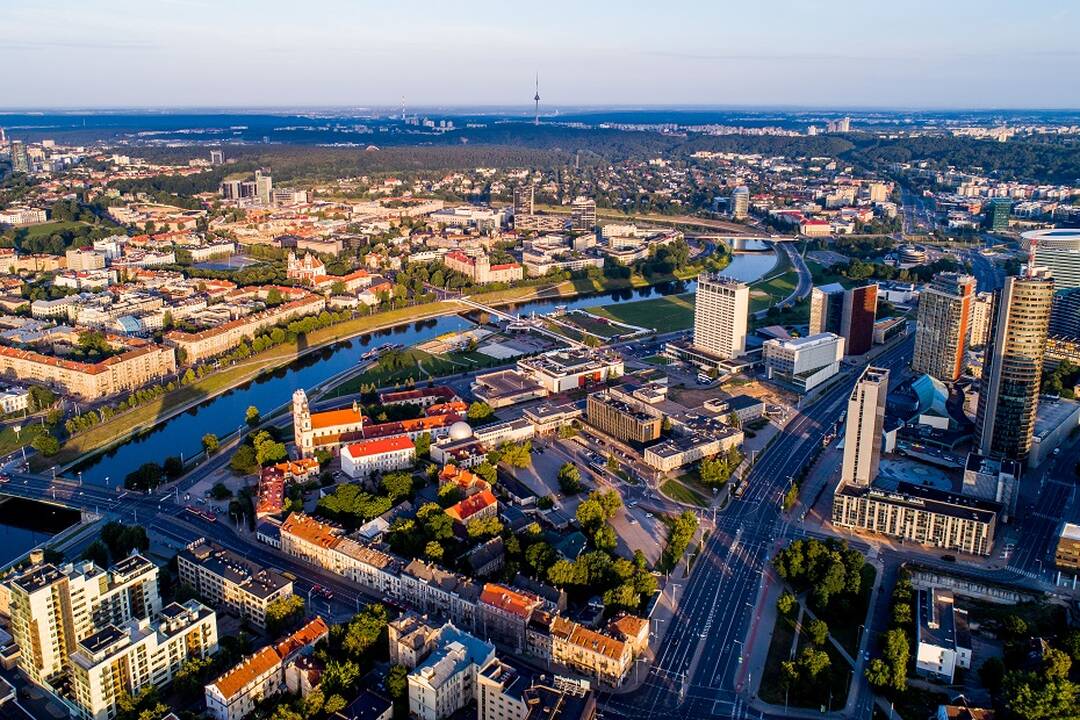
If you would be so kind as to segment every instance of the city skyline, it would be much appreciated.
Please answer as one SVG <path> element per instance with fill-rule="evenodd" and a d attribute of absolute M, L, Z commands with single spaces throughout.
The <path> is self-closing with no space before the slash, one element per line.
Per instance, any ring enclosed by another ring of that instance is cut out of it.
<path fill-rule="evenodd" d="M 630 105 L 659 106 L 937 108 L 1074 108 L 1080 106 L 1080 90 L 1037 79 L 1074 75 L 1080 59 L 1071 42 L 1077 23 L 1074 9 L 1054 0 L 988 9 L 983 4 L 967 2 L 941 7 L 915 1 L 902 7 L 835 8 L 789 3 L 771 9 L 696 4 L 678 14 L 642 5 L 632 8 L 602 4 L 581 8 L 564 3 L 533 8 L 521 5 L 509 19 L 493 3 L 477 3 L 449 14 L 440 6 L 400 9 L 329 2 L 300 6 L 241 2 L 223 8 L 194 0 L 178 0 L 149 7 L 125 0 L 40 7 L 19 0 L 6 10 L 7 38 L 0 43 L 0 62 L 19 66 L 21 81 L 9 90 L 3 107 L 150 107 L 399 106 L 402 94 L 409 105 L 531 105 L 537 72 L 546 87 L 540 107 Z M 72 67 L 95 82 L 73 83 Z M 962 27 L 965 44 L 957 48 L 956 31 Z M 261 64 L 274 72 L 253 72 Z"/>

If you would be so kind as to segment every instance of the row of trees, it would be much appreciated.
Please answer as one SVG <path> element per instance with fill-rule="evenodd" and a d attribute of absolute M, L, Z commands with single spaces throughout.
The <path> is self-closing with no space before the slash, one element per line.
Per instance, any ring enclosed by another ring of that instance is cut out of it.
<path fill-rule="evenodd" d="M 866 561 L 861 553 L 836 540 L 799 539 L 794 541 L 778 553 L 773 562 L 778 574 L 800 591 L 808 591 L 815 608 L 825 610 L 835 596 L 843 594 L 854 595 L 860 593 L 862 581 L 862 569 Z"/>
<path fill-rule="evenodd" d="M 662 569 L 669 570 L 674 568 L 686 552 L 690 543 L 697 531 L 699 524 L 699 520 L 696 514 L 686 509 L 670 523 L 667 543 L 663 552 L 660 565 Z"/>

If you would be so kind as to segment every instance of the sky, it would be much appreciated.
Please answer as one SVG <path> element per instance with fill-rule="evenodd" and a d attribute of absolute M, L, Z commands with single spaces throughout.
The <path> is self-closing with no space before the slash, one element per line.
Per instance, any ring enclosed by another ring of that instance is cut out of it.
<path fill-rule="evenodd" d="M 1072 0 L 938 0 L 928 1 L 710 0 L 680 1 L 536 0 L 532 2 L 391 0 L 0 0 L 0 68 L 5 79 L 0 108 L 378 106 L 415 105 L 530 105 L 538 72 L 543 106 L 684 105 L 929 108 L 1080 108 L 1080 4 Z"/>

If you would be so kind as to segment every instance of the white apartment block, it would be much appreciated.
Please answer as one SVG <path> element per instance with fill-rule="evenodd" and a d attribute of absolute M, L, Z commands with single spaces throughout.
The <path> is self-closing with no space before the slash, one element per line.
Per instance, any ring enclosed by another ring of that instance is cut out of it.
<path fill-rule="evenodd" d="M 161 613 L 162 606 L 158 588 L 158 567 L 140 555 L 132 555 L 105 571 L 88 561 L 59 567 L 49 564 L 34 565 L 8 582 L 10 597 L 11 634 L 21 651 L 19 667 L 34 683 L 45 684 L 69 670 L 69 658 L 80 641 L 108 625 L 120 625 L 133 620 L 154 618 Z"/>
<path fill-rule="evenodd" d="M 717 274 L 703 273 L 699 276 L 695 302 L 694 343 L 696 347 L 722 359 L 732 359 L 742 355 L 745 350 L 749 305 L 749 286 L 745 283 Z"/>
<path fill-rule="evenodd" d="M 408 691 L 410 715 L 421 720 L 443 720 L 467 705 L 476 697 L 477 672 L 495 658 L 494 646 L 457 629 L 451 627 L 443 629 L 439 644 L 428 658 L 408 675 Z"/>
<path fill-rule="evenodd" d="M 161 619 L 153 623 L 147 619 L 127 622 L 123 627 L 110 624 L 80 641 L 70 657 L 72 693 L 80 716 L 86 720 L 110 720 L 116 716 L 118 700 L 125 694 L 135 695 L 145 687 L 160 688 L 169 684 L 179 669 L 190 659 L 207 657 L 217 652 L 218 640 L 215 613 L 197 601 L 191 600 L 184 604 L 173 603 L 163 609 Z"/>
<path fill-rule="evenodd" d="M 842 466 L 841 485 L 850 484 L 862 487 L 868 487 L 877 476 L 880 458 L 886 399 L 888 390 L 889 370 L 868 366 L 863 372 L 849 398 L 846 420 L 844 453 Z"/>

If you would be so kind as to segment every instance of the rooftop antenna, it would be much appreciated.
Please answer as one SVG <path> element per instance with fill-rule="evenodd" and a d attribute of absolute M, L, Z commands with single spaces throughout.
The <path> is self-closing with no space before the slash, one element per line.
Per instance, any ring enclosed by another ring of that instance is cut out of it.
<path fill-rule="evenodd" d="M 539 103 L 540 99 L 538 87 L 538 75 L 537 73 L 535 83 L 535 87 L 536 89 L 534 99 L 535 106 L 534 125 L 539 126 Z"/>

